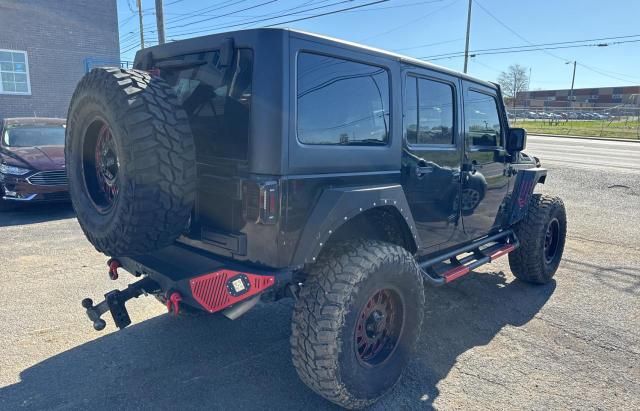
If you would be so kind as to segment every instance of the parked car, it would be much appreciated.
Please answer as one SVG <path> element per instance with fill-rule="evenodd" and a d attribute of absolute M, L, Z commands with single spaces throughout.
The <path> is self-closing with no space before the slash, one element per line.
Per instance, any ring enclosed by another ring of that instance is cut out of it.
<path fill-rule="evenodd" d="M 12 204 L 31 202 L 52 201 L 69 201 L 64 154 L 65 128 L 65 120 L 56 118 L 5 118 L 0 125 L 0 201 L 5 208 Z"/>
<path fill-rule="evenodd" d="M 155 295 L 174 315 L 186 311 L 220 313 L 234 320 L 262 302 L 294 297 L 291 339 L 292 363 L 301 379 L 314 391 L 344 408 L 364 408 L 393 388 L 415 351 L 426 309 L 424 285 L 442 286 L 506 254 L 513 274 L 523 282 L 542 284 L 551 282 L 563 254 L 567 218 L 561 198 L 533 192 L 536 185 L 548 181 L 547 172 L 531 157 L 520 155 L 526 146 L 526 130 L 509 126 L 499 86 L 412 58 L 307 33 L 278 29 L 252 29 L 178 41 L 138 51 L 133 69 L 95 68 L 79 82 L 70 105 L 66 153 L 72 200 L 84 233 L 95 248 L 109 256 L 109 277 L 117 278 L 120 267 L 140 278 L 125 289 L 111 291 L 96 305 L 89 297 L 81 303 L 96 330 L 105 329 L 104 313 L 108 312 L 121 329 L 132 323 L 124 303 L 143 294 Z M 161 349 L 144 355 L 164 355 Z"/>

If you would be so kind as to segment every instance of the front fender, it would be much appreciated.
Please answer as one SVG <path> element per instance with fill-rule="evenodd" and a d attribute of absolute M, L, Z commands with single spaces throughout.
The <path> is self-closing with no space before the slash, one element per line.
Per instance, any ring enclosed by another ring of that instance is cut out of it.
<path fill-rule="evenodd" d="M 402 216 L 415 244 L 420 244 L 418 233 L 403 190 L 401 185 L 331 188 L 324 191 L 320 197 L 306 223 L 299 240 L 292 261 L 292 266 L 300 266 L 315 261 L 323 246 L 332 234 L 344 224 L 359 214 L 376 207 L 394 207 Z"/>
<path fill-rule="evenodd" d="M 535 188 L 536 184 L 540 183 L 545 184 L 547 173 L 547 169 L 541 168 L 529 168 L 518 170 L 514 186 L 511 197 L 511 211 L 509 215 L 509 224 L 510 226 L 523 219 L 526 215 L 530 198 Z"/>

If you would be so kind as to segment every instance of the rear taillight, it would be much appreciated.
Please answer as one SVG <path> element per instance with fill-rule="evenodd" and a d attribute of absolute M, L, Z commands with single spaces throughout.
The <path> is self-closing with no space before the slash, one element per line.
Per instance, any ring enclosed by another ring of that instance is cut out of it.
<path fill-rule="evenodd" d="M 264 224 L 275 224 L 277 221 L 279 198 L 278 182 L 267 182 L 259 184 L 259 214 L 257 222 Z"/>

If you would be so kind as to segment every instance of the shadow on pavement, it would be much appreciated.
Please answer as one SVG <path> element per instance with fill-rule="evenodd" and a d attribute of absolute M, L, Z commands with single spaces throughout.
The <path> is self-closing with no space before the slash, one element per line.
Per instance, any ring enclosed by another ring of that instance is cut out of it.
<path fill-rule="evenodd" d="M 72 218 L 76 216 L 71 203 L 64 203 L 19 204 L 14 205 L 12 204 L 8 205 L 2 204 L 0 205 L 6 209 L 0 208 L 0 227 L 31 224 L 49 221 Z"/>
<path fill-rule="evenodd" d="M 338 409 L 310 391 L 298 379 L 290 360 L 289 344 L 291 301 L 259 306 L 234 323 L 220 316 L 177 319 L 164 315 L 131 326 L 123 331 L 106 335 L 54 356 L 21 372 L 21 382 L 0 389 L 0 409 L 26 408 L 31 409 L 72 408 L 112 409 L 135 408 L 162 409 Z M 503 273 L 491 274 L 477 273 L 448 287 L 427 290 L 429 302 L 417 359 L 393 393 L 374 406 L 375 409 L 427 409 L 439 394 L 437 384 L 449 373 L 459 355 L 474 347 L 487 344 L 506 325 L 520 326 L 529 321 L 543 306 L 555 289 L 555 283 L 540 287 L 533 287 L 517 282 L 506 283 Z M 93 332 L 87 319 L 87 333 Z"/>
<path fill-rule="evenodd" d="M 637 267 L 620 265 L 610 266 L 604 266 L 592 263 L 565 258 L 562 263 L 574 266 L 577 271 L 592 275 L 603 283 L 617 290 L 636 295 L 640 294 L 640 274 Z"/>

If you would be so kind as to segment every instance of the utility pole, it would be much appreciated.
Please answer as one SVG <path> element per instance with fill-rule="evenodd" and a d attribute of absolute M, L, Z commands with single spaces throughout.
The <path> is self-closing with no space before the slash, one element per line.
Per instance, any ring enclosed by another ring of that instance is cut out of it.
<path fill-rule="evenodd" d="M 139 17 L 139 21 L 140 39 L 140 48 L 144 50 L 144 43 L 143 22 L 143 16 L 142 11 L 141 0 L 137 0 L 137 4 Z"/>
<path fill-rule="evenodd" d="M 156 15 L 156 19 L 158 38 L 158 44 L 164 44 L 165 42 L 164 15 L 163 17 L 163 0 L 155 0 Z"/>
<path fill-rule="evenodd" d="M 576 67 L 577 61 L 574 60 L 573 63 L 573 70 L 571 86 L 569 96 L 570 103 L 572 110 L 574 106 L 573 99 L 573 95 L 575 79 Z M 568 62 L 564 63 L 566 64 L 570 64 L 572 62 L 570 61 Z"/>
<path fill-rule="evenodd" d="M 464 65 L 464 73 L 467 73 L 468 64 L 469 52 L 470 29 L 471 22 L 471 18 L 472 0 L 469 0 L 468 5 L 467 27 L 466 30 L 466 37 Z"/>

